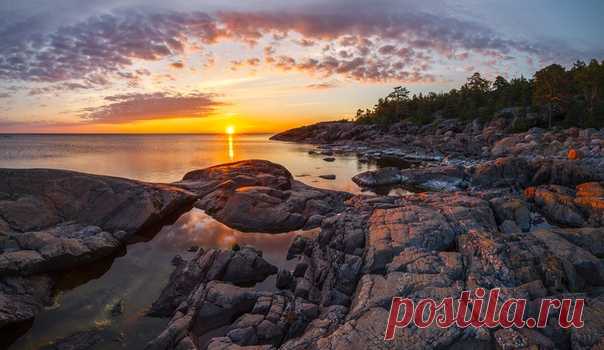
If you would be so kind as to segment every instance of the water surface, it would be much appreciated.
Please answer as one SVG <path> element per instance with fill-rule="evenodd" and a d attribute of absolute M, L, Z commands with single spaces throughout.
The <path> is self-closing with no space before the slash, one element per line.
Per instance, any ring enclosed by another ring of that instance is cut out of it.
<path fill-rule="evenodd" d="M 266 159 L 285 166 L 299 180 L 313 186 L 355 192 L 359 192 L 359 188 L 349 179 L 359 172 L 376 168 L 373 164 L 360 163 L 355 155 L 338 155 L 335 162 L 327 162 L 322 159 L 326 156 L 307 154 L 314 146 L 268 140 L 270 135 L 173 135 L 0 135 L 0 168 L 49 168 L 66 169 L 90 173 L 123 177 L 153 182 L 172 182 L 180 180 L 186 172 L 218 164 L 247 159 Z M 317 176 L 335 173 L 337 180 L 325 180 Z"/>
<path fill-rule="evenodd" d="M 281 234 L 243 233 L 221 224 L 198 209 L 193 209 L 179 218 L 173 223 L 138 237 L 119 254 L 90 265 L 57 276 L 57 291 L 54 304 L 13 334 L 11 339 L 21 335 L 11 346 L 11 350 L 33 350 L 79 332 L 95 331 L 100 340 L 93 349 L 141 349 L 164 329 L 169 320 L 146 317 L 146 312 L 165 286 L 174 267 L 171 262 L 176 254 L 189 259 L 193 247 L 230 249 L 234 244 L 253 246 L 262 251 L 266 260 L 280 267 L 289 267 L 285 259 L 288 247 L 296 235 L 317 235 L 317 230 L 304 232 L 300 231 Z M 309 145 L 270 141 L 268 135 L 0 135 L 0 168 L 54 168 L 130 178 L 152 182 L 172 182 L 180 180 L 187 171 L 244 159 L 266 159 L 285 166 L 299 180 L 313 186 L 357 193 L 361 191 L 350 178 L 360 172 L 391 164 L 373 164 L 361 163 L 354 154 L 336 156 L 334 162 L 323 161 L 324 156 L 309 153 L 314 147 Z M 258 289 L 275 289 L 275 275 L 256 285 Z M 318 177 L 327 174 L 336 174 L 336 180 L 326 180 Z M 122 313 L 112 312 L 118 304 L 122 306 Z M 5 329 L 0 331 L 0 337 L 7 336 Z"/>
<path fill-rule="evenodd" d="M 93 349 L 142 349 L 166 327 L 168 319 L 155 318 L 144 316 L 150 307 L 160 294 L 174 268 L 170 261 L 178 254 L 187 259 L 195 254 L 190 247 L 231 249 L 236 243 L 240 246 L 252 246 L 262 251 L 265 259 L 278 267 L 290 267 L 285 257 L 291 241 L 298 235 L 315 236 L 318 230 L 292 232 L 283 234 L 244 233 L 230 228 L 214 220 L 199 209 L 192 209 L 171 225 L 165 226 L 156 234 L 137 237 L 138 242 L 131 243 L 120 255 L 59 275 L 57 283 L 57 294 L 53 305 L 47 308 L 35 318 L 31 327 L 11 346 L 11 350 L 35 350 L 78 332 L 97 331 L 100 339 Z M 271 290 L 275 289 L 275 275 L 256 285 L 256 289 Z M 122 304 L 122 313 L 111 314 L 117 303 Z"/>

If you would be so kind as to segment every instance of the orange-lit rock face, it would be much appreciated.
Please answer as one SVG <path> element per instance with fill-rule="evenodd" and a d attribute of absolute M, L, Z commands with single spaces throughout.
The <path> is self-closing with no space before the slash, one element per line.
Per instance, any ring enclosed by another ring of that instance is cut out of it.
<path fill-rule="evenodd" d="M 588 182 L 576 186 L 576 191 L 568 187 L 553 185 L 547 185 L 536 187 L 529 187 L 524 190 L 525 197 L 531 199 L 540 209 L 543 214 L 551 221 L 565 226 L 578 227 L 586 226 L 598 227 L 604 224 L 604 184 L 597 182 Z"/>
<path fill-rule="evenodd" d="M 573 149 L 570 149 L 567 154 L 568 159 L 571 160 L 576 160 L 580 159 L 580 154 L 577 150 Z"/>
<path fill-rule="evenodd" d="M 604 187 L 601 183 L 597 182 L 587 182 L 589 183 L 584 183 L 576 186 L 577 192 L 577 196 L 586 197 L 604 197 Z"/>
<path fill-rule="evenodd" d="M 581 184 L 577 186 L 577 197 L 574 201 L 580 206 L 589 208 L 593 211 L 596 210 L 595 214 L 600 216 L 604 216 L 604 187 L 602 183 L 594 182 L 587 183 Z"/>
<path fill-rule="evenodd" d="M 524 190 L 524 194 L 525 198 L 529 199 L 533 199 L 535 196 L 536 188 L 534 187 L 528 187 Z"/>

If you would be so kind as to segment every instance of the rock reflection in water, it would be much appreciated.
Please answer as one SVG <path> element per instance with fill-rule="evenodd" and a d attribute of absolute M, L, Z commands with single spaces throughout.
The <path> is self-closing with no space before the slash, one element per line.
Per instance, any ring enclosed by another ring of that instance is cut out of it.
<path fill-rule="evenodd" d="M 174 268 L 170 262 L 177 253 L 186 259 L 194 255 L 189 250 L 193 247 L 230 249 L 236 244 L 240 246 L 250 245 L 262 251 L 266 260 L 278 266 L 285 266 L 287 251 L 291 242 L 296 235 L 315 236 L 319 230 L 293 232 L 281 234 L 241 233 L 216 221 L 199 209 L 193 209 L 180 217 L 171 225 L 163 227 L 156 235 L 147 235 L 129 245 L 125 254 L 66 274 L 58 277 L 58 291 L 54 304 L 36 317 L 31 328 L 12 345 L 9 349 L 36 349 L 61 339 L 75 339 L 82 342 L 82 336 L 72 336 L 79 333 L 96 337 L 98 342 L 93 349 L 112 349 L 116 348 L 141 349 L 165 327 L 167 320 L 144 316 L 147 310 L 160 294 Z M 274 275 L 256 286 L 262 290 L 274 287 Z M 115 312 L 115 304 L 120 304 L 120 313 Z"/>
<path fill-rule="evenodd" d="M 171 227 L 158 235 L 156 244 L 173 251 L 184 251 L 192 247 L 230 249 L 236 244 L 240 246 L 250 245 L 262 251 L 266 260 L 275 265 L 280 266 L 285 263 L 287 251 L 291 242 L 296 235 L 304 235 L 308 237 L 312 237 L 318 234 L 318 230 L 296 231 L 280 234 L 274 234 L 241 232 L 230 228 L 213 219 L 202 211 L 194 208 L 183 216 Z"/>

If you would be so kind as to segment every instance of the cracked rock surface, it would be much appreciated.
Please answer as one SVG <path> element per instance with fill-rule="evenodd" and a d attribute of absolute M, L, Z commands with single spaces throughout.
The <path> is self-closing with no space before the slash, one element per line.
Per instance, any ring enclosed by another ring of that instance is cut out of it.
<path fill-rule="evenodd" d="M 363 174 L 356 179 L 369 186 L 398 181 L 433 191 L 398 196 L 356 195 L 313 188 L 294 180 L 285 167 L 266 161 L 250 160 L 193 171 L 172 186 L 143 184 L 134 181 L 63 172 L 42 177 L 20 174 L 27 180 L 0 180 L 0 269 L 0 325 L 30 318 L 50 301 L 52 281 L 45 273 L 73 266 L 113 252 L 135 231 L 196 199 L 195 205 L 223 223 L 245 231 L 276 233 L 315 227 L 321 228 L 316 238 L 296 237 L 287 251 L 287 263 L 276 267 L 263 258 L 262 252 L 252 247 L 235 247 L 231 250 L 198 249 L 188 260 L 176 259 L 174 272 L 148 314 L 168 319 L 167 327 L 146 346 L 150 349 L 395 349 L 533 348 L 590 349 L 604 345 L 604 264 L 602 202 L 604 194 L 602 176 L 594 162 L 527 158 L 514 155 L 465 166 L 446 164 L 424 169 L 392 169 Z M 463 290 L 501 288 L 501 298 L 527 298 L 527 316 L 536 317 L 542 298 L 586 298 L 584 329 L 561 329 L 557 324 L 558 313 L 553 313 L 545 329 L 503 329 L 419 328 L 411 326 L 397 330 L 394 341 L 383 341 L 391 300 L 395 296 L 413 299 L 459 297 Z M 25 220 L 32 211 L 41 214 L 34 219 Z M 79 335 L 73 341 L 86 343 L 86 337 Z M 100 206 L 100 198 L 116 207 Z M 58 210 L 59 199 L 69 204 Z M 47 178 L 43 186 L 36 183 Z"/>
<path fill-rule="evenodd" d="M 259 289 L 220 277 L 209 278 L 207 274 L 188 274 L 178 266 L 172 279 L 196 285 L 178 296 L 181 301 L 170 315 L 169 326 L 148 347 L 154 349 L 398 349 L 466 348 L 505 349 L 538 348 L 586 349 L 596 347 L 604 341 L 601 304 L 604 288 L 601 239 L 603 234 L 598 202 L 602 197 L 601 183 L 591 168 L 564 161 L 530 163 L 513 158 L 505 158 L 458 172 L 452 170 L 445 176 L 458 177 L 469 185 L 445 191 L 415 193 L 399 197 L 355 195 L 345 201 L 343 210 L 326 216 L 320 223 L 320 234 L 315 238 L 296 237 L 287 254 L 289 264 L 279 268 L 274 290 Z M 481 287 L 488 291 L 495 288 L 501 289 L 500 298 L 524 298 L 528 300 L 527 316 L 536 317 L 541 300 L 545 298 L 586 298 L 586 317 L 593 325 L 579 329 L 562 329 L 557 324 L 558 314 L 554 313 L 545 329 L 462 329 L 455 326 L 443 329 L 433 326 L 423 329 L 412 326 L 397 330 L 395 339 L 389 343 L 383 340 L 392 297 L 407 297 L 417 301 L 424 298 L 440 300 L 446 297 L 459 297 L 461 292 Z M 583 220 L 578 227 L 567 225 L 554 226 L 547 209 L 538 201 L 540 188 L 547 190 L 557 186 L 569 189 L 569 198 L 557 199 L 556 205 L 575 211 Z M 432 170 L 415 178 L 428 178 L 438 171 Z M 233 256 L 234 252 L 216 252 Z"/>

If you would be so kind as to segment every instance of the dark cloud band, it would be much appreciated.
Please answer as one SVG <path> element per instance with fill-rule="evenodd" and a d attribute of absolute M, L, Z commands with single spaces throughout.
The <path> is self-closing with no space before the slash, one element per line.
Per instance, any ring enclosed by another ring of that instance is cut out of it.
<path fill-rule="evenodd" d="M 144 94 L 138 93 L 131 94 L 122 94 L 105 97 L 106 104 L 96 107 L 87 108 L 81 111 L 80 117 L 84 122 L 103 123 L 121 123 L 144 120 L 176 118 L 200 118 L 208 116 L 219 106 L 225 104 L 216 100 L 217 96 L 213 94 L 208 94 L 198 93 L 185 95 L 181 94 L 155 93 Z"/>

